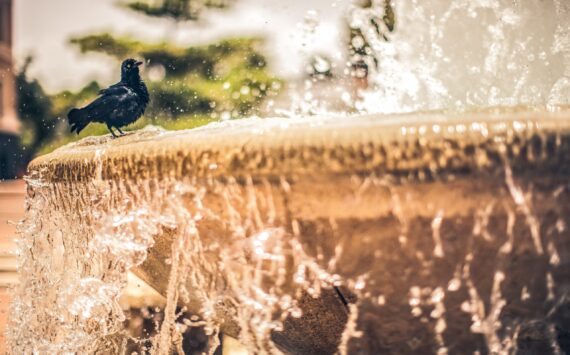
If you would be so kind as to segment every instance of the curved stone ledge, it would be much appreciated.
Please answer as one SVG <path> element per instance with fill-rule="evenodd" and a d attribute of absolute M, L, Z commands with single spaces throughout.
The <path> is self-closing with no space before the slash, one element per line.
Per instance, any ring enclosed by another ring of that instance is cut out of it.
<path fill-rule="evenodd" d="M 492 168 L 502 164 L 500 155 L 509 158 L 514 169 L 534 164 L 548 149 L 548 164 L 556 164 L 567 156 L 570 111 L 552 112 L 530 111 L 499 113 L 487 112 L 455 115 L 435 114 L 296 119 L 252 119 L 215 124 L 187 131 L 167 132 L 156 130 L 140 131 L 112 141 L 109 136 L 93 137 L 66 146 L 33 161 L 30 166 L 31 173 L 38 173 L 48 181 L 86 181 L 94 178 L 109 179 L 141 179 L 166 175 L 173 177 L 191 176 L 196 177 L 255 176 L 278 177 L 284 174 L 345 173 L 372 172 L 401 175 L 418 174 L 422 176 L 444 172 L 458 172 L 481 168 Z"/>

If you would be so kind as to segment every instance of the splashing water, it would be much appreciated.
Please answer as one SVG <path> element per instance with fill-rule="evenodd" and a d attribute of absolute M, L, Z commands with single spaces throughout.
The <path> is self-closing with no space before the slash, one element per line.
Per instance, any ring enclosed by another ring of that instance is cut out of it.
<path fill-rule="evenodd" d="M 381 20 L 386 15 L 386 0 L 374 0 L 369 8 L 354 7 L 351 11 L 350 26 L 362 34 L 353 45 L 367 46 L 367 53 L 364 59 L 369 72 L 369 89 L 362 91 L 356 107 L 362 111 L 387 113 L 435 110 L 462 110 L 476 107 L 527 105 L 562 105 L 570 103 L 570 11 L 568 3 L 563 0 L 539 1 L 479 0 L 446 1 L 438 0 L 416 1 L 391 1 L 395 16 L 395 29 L 389 30 Z M 362 55 L 350 60 L 363 60 Z"/>
<path fill-rule="evenodd" d="M 136 183 L 96 180 L 82 185 L 63 183 L 49 184 L 34 176 L 28 178 L 29 192 L 26 219 L 20 224 L 20 273 L 25 276 L 17 289 L 8 336 L 12 353 L 90 353 L 100 350 L 122 353 L 129 335 L 123 331 L 124 314 L 117 301 L 126 284 L 127 271 L 143 263 L 156 238 L 167 238 L 173 243 L 168 262 L 171 268 L 166 289 L 167 304 L 163 321 L 150 351 L 154 354 L 168 354 L 181 343 L 182 334 L 188 327 L 203 327 L 210 338 L 210 354 L 217 348 L 220 323 L 225 322 L 221 306 L 229 308 L 240 329 L 240 339 L 252 349 L 273 353 L 280 352 L 268 339 L 273 330 L 282 330 L 285 317 L 299 318 L 302 314 L 297 302 L 302 291 L 318 298 L 323 287 L 330 288 L 338 279 L 305 253 L 302 245 L 281 227 L 273 226 L 274 215 L 271 196 L 255 191 L 251 182 L 247 186 L 246 216 L 239 215 L 238 206 L 242 204 L 241 187 L 235 182 L 214 187 L 210 194 L 218 194 L 225 202 L 229 220 L 223 221 L 202 205 L 205 190 L 191 182 L 145 180 Z M 212 236 L 200 235 L 197 224 L 225 223 L 230 236 L 226 244 L 216 241 L 208 244 Z M 187 304 L 199 300 L 191 319 L 181 319 L 176 306 L 181 302 Z"/>
<path fill-rule="evenodd" d="M 131 189 L 127 184 L 96 180 L 87 183 L 80 189 L 72 184 L 64 182 L 47 184 L 38 177 L 27 177 L 29 187 L 26 210 L 26 218 L 19 226 L 20 239 L 19 274 L 32 277 L 21 277 L 12 306 L 12 315 L 8 332 L 12 353 L 67 353 L 72 352 L 87 353 L 99 349 L 116 349 L 121 345 L 110 335 L 121 334 L 125 316 L 118 302 L 122 289 L 126 286 L 127 270 L 145 261 L 148 250 L 153 244 L 153 238 L 160 230 L 169 226 L 171 217 L 164 210 L 158 211 L 151 202 L 166 201 L 170 190 L 147 184 L 139 185 L 135 193 L 126 193 Z"/>

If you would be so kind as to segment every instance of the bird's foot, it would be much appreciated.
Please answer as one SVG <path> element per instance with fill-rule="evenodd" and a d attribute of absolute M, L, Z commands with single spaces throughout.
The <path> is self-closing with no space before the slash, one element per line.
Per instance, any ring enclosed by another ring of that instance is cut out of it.
<path fill-rule="evenodd" d="M 118 137 L 113 130 L 111 126 L 107 125 L 108 129 L 111 133 L 112 135 L 112 139 L 118 138 Z"/>
<path fill-rule="evenodd" d="M 116 128 L 119 132 L 121 136 L 124 136 L 125 134 L 120 128 L 116 127 Z"/>

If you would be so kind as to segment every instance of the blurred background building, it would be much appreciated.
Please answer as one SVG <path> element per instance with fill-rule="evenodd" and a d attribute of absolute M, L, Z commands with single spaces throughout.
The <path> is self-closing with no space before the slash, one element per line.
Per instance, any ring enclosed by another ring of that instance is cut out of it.
<path fill-rule="evenodd" d="M 12 28 L 13 22 L 12 13 L 12 0 L 0 0 L 0 179 L 10 179 L 16 177 L 21 171 L 22 152 L 20 146 L 20 126 L 15 107 L 15 89 L 14 74 L 12 56 Z"/>

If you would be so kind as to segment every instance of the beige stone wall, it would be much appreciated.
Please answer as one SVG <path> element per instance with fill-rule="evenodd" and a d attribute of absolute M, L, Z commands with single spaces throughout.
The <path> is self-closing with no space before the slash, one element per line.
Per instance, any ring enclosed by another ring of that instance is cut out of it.
<path fill-rule="evenodd" d="M 0 0 L 0 131 L 16 133 L 19 133 L 20 127 L 19 121 L 16 114 L 15 107 L 15 88 L 13 67 L 12 54 L 12 42 L 13 14 L 12 0 Z"/>

